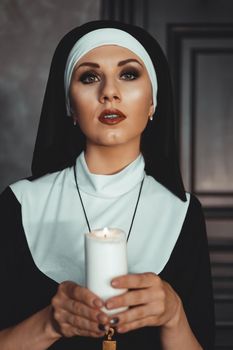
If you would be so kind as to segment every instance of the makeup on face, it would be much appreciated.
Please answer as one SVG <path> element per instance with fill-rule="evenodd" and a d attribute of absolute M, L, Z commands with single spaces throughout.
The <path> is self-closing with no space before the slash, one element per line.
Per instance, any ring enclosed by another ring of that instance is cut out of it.
<path fill-rule="evenodd" d="M 85 55 L 77 64 L 73 73 L 70 88 L 70 98 L 72 106 L 73 115 L 87 139 L 88 145 L 100 145 L 105 146 L 122 145 L 126 145 L 130 142 L 138 147 L 141 134 L 146 126 L 153 108 L 152 99 L 152 88 L 150 79 L 144 63 L 133 53 L 125 48 L 109 45 L 96 48 Z"/>
<path fill-rule="evenodd" d="M 101 113 L 98 118 L 101 123 L 108 125 L 114 125 L 118 124 L 127 118 L 124 114 L 123 112 L 122 112 L 118 109 L 104 109 Z"/>
<path fill-rule="evenodd" d="M 98 63 L 92 62 L 84 62 L 76 67 L 74 71 L 75 80 L 76 79 L 80 81 L 84 84 L 89 84 L 93 83 L 98 82 L 105 78 L 105 68 L 101 67 Z M 116 76 L 121 80 L 132 81 L 139 78 L 145 68 L 142 63 L 137 60 L 133 59 L 126 59 L 128 60 L 120 61 L 117 65 L 116 63 L 115 72 Z"/>
<path fill-rule="evenodd" d="M 121 58 L 122 60 L 133 59 L 137 61 L 143 62 L 144 67 L 145 67 L 152 85 L 152 95 L 153 113 L 156 107 L 157 95 L 157 79 L 153 63 L 147 51 L 141 43 L 133 36 L 126 31 L 115 28 L 100 28 L 89 32 L 84 35 L 76 42 L 71 50 L 67 59 L 64 76 L 64 81 L 66 100 L 67 114 L 68 116 L 72 115 L 70 108 L 69 92 L 72 75 L 74 70 L 77 65 L 84 57 L 90 55 L 96 48 L 117 47 L 120 49 L 126 49 L 132 57 Z M 108 59 L 108 55 L 104 54 L 104 59 Z M 126 65 L 126 62 L 121 63 Z M 82 65 L 85 62 L 81 62 Z"/>

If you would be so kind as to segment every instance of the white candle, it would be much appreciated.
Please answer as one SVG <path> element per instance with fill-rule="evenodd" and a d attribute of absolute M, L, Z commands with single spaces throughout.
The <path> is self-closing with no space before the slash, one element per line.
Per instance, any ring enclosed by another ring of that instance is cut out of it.
<path fill-rule="evenodd" d="M 85 234 L 85 253 L 86 275 L 86 287 L 105 301 L 109 298 L 124 293 L 126 289 L 119 289 L 111 287 L 111 280 L 115 277 L 127 274 L 128 270 L 127 265 L 127 258 L 126 237 L 125 233 L 121 230 L 113 228 L 105 228 L 103 229 L 96 230 L 89 233 Z M 118 309 L 110 310 L 103 308 L 104 312 L 111 314 L 125 310 L 126 306 Z"/>

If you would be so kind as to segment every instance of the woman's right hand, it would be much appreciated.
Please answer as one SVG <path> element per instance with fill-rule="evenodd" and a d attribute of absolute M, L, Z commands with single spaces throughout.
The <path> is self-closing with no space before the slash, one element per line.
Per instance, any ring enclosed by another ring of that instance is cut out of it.
<path fill-rule="evenodd" d="M 53 298 L 51 303 L 52 307 L 52 319 L 53 327 L 61 336 L 70 337 L 77 335 L 92 337 L 101 337 L 105 334 L 104 325 L 107 325 L 108 319 L 107 315 L 100 310 L 104 304 L 101 299 L 86 288 L 80 286 L 74 282 L 66 281 L 60 284 L 56 294 Z M 100 330 L 99 326 L 100 324 L 103 330 Z"/>

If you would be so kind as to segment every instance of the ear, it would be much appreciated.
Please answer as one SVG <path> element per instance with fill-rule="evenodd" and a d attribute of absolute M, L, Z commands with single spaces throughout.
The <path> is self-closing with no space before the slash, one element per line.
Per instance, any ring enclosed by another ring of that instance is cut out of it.
<path fill-rule="evenodd" d="M 76 116 L 74 111 L 71 105 L 70 106 L 70 115 L 74 122 L 76 121 L 77 123 L 77 116 Z"/>
<path fill-rule="evenodd" d="M 154 106 L 152 102 L 149 109 L 149 117 L 151 117 L 154 113 Z"/>

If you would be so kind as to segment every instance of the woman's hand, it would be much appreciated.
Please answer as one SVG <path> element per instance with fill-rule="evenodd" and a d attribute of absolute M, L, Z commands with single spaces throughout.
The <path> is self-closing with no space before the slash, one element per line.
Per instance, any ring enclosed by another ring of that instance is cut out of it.
<path fill-rule="evenodd" d="M 124 333 L 139 328 L 147 326 L 162 326 L 171 327 L 179 317 L 179 311 L 181 308 L 181 301 L 169 284 L 163 281 L 154 273 L 145 273 L 141 274 L 134 274 L 121 276 L 112 280 L 112 286 L 118 288 L 127 288 L 129 291 L 119 296 L 108 299 L 105 304 L 108 309 L 112 309 L 124 306 L 130 307 L 128 310 L 113 316 L 110 324 L 116 324 L 118 333 Z"/>
<path fill-rule="evenodd" d="M 76 335 L 94 337 L 100 337 L 104 335 L 104 325 L 108 322 L 108 317 L 99 309 L 105 304 L 96 295 L 86 288 L 80 286 L 73 282 L 67 281 L 60 284 L 57 293 L 52 299 L 53 319 L 54 329 L 59 332 L 62 336 L 71 337 Z M 99 324 L 101 324 L 103 329 L 99 330 Z"/>

